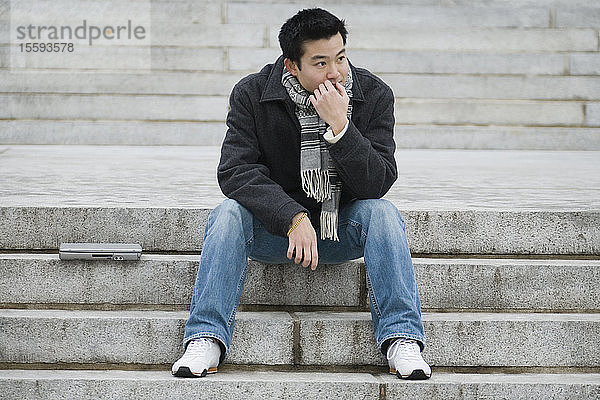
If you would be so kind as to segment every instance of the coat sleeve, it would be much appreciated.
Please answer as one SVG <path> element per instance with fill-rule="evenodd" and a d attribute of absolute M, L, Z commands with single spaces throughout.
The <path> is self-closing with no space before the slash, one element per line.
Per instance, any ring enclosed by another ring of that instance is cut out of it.
<path fill-rule="evenodd" d="M 259 163 L 260 151 L 252 108 L 252 103 L 247 93 L 239 83 L 234 88 L 230 97 L 230 107 L 227 118 L 228 129 L 222 146 L 220 161 L 217 172 L 217 178 L 221 189 L 225 196 L 237 201 L 259 219 L 270 233 L 285 237 L 292 218 L 299 212 L 309 212 L 305 208 L 290 197 L 281 186 L 270 178 L 270 172 L 267 166 Z"/>
<path fill-rule="evenodd" d="M 357 199 L 364 199 L 381 198 L 386 194 L 397 178 L 397 168 L 394 156 L 395 149 L 394 134 L 394 96 L 392 91 L 388 86 L 378 94 L 369 100 L 375 102 L 367 128 L 361 131 L 350 121 L 346 132 L 340 140 L 333 144 L 328 144 L 328 149 L 340 176 L 346 187 Z"/>

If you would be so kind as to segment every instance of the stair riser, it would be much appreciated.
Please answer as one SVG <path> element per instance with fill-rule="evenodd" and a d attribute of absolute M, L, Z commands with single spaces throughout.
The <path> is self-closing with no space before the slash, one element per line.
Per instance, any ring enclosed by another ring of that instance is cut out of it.
<path fill-rule="evenodd" d="M 5 332 L 0 353 L 0 363 L 118 363 L 168 364 L 173 362 L 181 352 L 181 343 L 186 313 L 84 312 L 67 312 L 19 311 L 3 310 L 0 320 Z M 434 365 L 453 366 L 477 366 L 600 367 L 600 348 L 596 346 L 600 328 L 600 319 L 579 314 L 576 318 L 571 316 L 537 317 L 533 314 L 466 314 L 425 314 L 424 321 L 428 342 L 424 357 Z M 294 319 L 288 313 L 249 313 L 239 312 L 229 362 L 236 364 L 291 364 L 295 361 L 300 365 L 386 365 L 383 355 L 377 350 L 369 313 L 296 313 Z"/>
<path fill-rule="evenodd" d="M 434 320 L 425 313 L 423 320 L 428 343 L 423 354 L 427 361 L 434 365 L 455 366 L 543 366 L 547 367 L 564 366 L 600 366 L 600 351 L 595 344 L 600 333 L 600 321 L 529 320 L 525 317 L 508 314 L 483 314 L 474 321 L 462 316 L 452 320 L 444 320 L 446 314 L 434 314 Z M 363 313 L 363 319 L 335 318 L 324 318 L 308 313 L 296 313 L 302 322 L 300 340 L 301 364 L 314 365 L 352 365 L 356 364 L 385 365 L 385 357 L 370 343 L 374 341 L 370 316 Z"/>
<path fill-rule="evenodd" d="M 155 306 L 188 309 L 200 256 L 162 256 L 144 255 L 140 262 L 86 261 L 60 261 L 56 255 L 0 255 L 0 304 L 51 307 L 72 304 L 79 307 L 92 306 L 96 308 L 130 308 Z M 600 261 L 455 260 L 413 259 L 423 309 L 468 309 L 598 311 L 600 293 Z M 250 261 L 241 301 L 241 305 L 354 307 L 358 310 L 368 310 L 363 262 L 355 261 L 339 265 L 322 265 L 315 272 L 295 265 L 270 265 Z"/>
<path fill-rule="evenodd" d="M 555 254 L 600 255 L 600 212 L 525 212 L 471 211 L 404 211 L 405 222 L 412 253 L 467 254 Z M 56 250 L 62 242 L 132 242 L 141 244 L 145 251 L 201 251 L 204 228 L 210 210 L 204 209 L 142 208 L 23 208 L 5 207 L 0 209 L 0 220 L 8 222 L 0 225 L 0 249 L 45 250 Z"/>
<path fill-rule="evenodd" d="M 296 399 L 300 400 L 330 398 L 382 400 L 404 398 L 446 400 L 478 400 L 483 398 L 521 400 L 540 398 L 554 400 L 569 400 L 592 399 L 600 396 L 599 374 L 513 375 L 487 375 L 434 373 L 432 379 L 425 381 L 404 382 L 391 375 L 355 373 L 275 372 L 241 372 L 232 370 L 212 375 L 204 379 L 173 379 L 168 372 L 106 371 L 0 371 L 0 388 L 5 399 L 43 399 L 48 400 L 74 398 L 81 400 L 143 398 L 185 400 L 196 397 L 202 392 L 204 398 L 237 398 L 262 400 L 268 398 Z"/>
<path fill-rule="evenodd" d="M 228 373 L 220 372 L 202 379 L 179 379 L 171 377 L 169 373 L 161 372 L 145 373 L 151 377 L 134 372 L 111 371 L 107 374 L 90 372 L 61 373 L 65 377 L 55 378 L 40 378 L 28 372 L 20 375 L 30 375 L 25 378 L 15 376 L 9 370 L 6 378 L 0 370 L 0 388 L 3 392 L 3 399 L 42 399 L 49 400 L 69 398 L 85 400 L 110 399 L 118 400 L 134 398 L 186 400 L 199 398 L 206 399 L 241 399 L 258 400 L 283 398 L 300 400 L 324 398 L 367 399 L 379 399 L 378 394 L 380 385 L 375 378 L 366 374 L 360 374 L 358 378 L 334 376 L 337 374 L 300 374 L 300 376 L 288 373 Z M 47 375 L 44 370 L 42 376 Z"/>

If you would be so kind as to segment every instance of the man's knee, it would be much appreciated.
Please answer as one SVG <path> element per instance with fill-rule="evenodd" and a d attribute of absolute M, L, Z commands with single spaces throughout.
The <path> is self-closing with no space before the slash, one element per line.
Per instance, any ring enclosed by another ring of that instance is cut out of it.
<path fill-rule="evenodd" d="M 389 216 L 389 217 L 398 215 L 399 212 L 393 203 L 385 199 L 369 199 L 365 200 L 361 200 L 361 206 L 367 209 L 370 213 L 374 215 Z"/>
<path fill-rule="evenodd" d="M 359 200 L 360 204 L 359 206 L 364 213 L 368 214 L 370 223 L 381 223 L 386 225 L 390 222 L 398 220 L 403 228 L 405 223 L 399 211 L 393 203 L 385 199 L 368 199 L 364 200 Z"/>
<path fill-rule="evenodd" d="M 226 199 L 221 204 L 211 211 L 209 218 L 209 223 L 222 223 L 227 224 L 244 223 L 249 218 L 251 218 L 251 213 L 239 203 L 235 200 L 231 199 Z"/>

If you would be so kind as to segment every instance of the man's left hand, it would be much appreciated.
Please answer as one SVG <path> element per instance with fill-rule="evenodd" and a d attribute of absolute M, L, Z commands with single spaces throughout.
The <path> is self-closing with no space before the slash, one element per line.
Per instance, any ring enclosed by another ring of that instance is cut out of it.
<path fill-rule="evenodd" d="M 349 102 L 350 101 L 345 89 L 338 81 L 335 86 L 328 80 L 324 81 L 309 98 L 319 115 L 331 128 L 334 135 L 339 134 L 344 128 L 347 122 L 347 113 Z"/>

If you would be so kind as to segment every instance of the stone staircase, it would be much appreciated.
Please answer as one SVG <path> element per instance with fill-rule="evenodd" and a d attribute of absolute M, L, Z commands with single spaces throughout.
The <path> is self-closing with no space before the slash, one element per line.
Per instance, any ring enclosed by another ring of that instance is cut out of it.
<path fill-rule="evenodd" d="M 363 260 L 321 267 L 313 272 L 291 265 L 250 264 L 230 355 L 218 374 L 193 380 L 171 378 L 169 366 L 178 356 L 208 212 L 223 199 L 214 177 L 219 145 L 224 135 L 228 93 L 237 80 L 278 57 L 277 31 L 285 18 L 315 2 L 276 0 L 169 0 L 100 2 L 116 9 L 126 4 L 133 19 L 149 15 L 150 44 L 77 47 L 77 57 L 49 53 L 41 57 L 11 58 L 11 18 L 26 2 L 0 1 L 0 397 L 10 399 L 188 399 L 192 398 L 289 399 L 600 399 L 600 52 L 600 4 L 590 0 L 328 0 L 321 5 L 347 20 L 350 33 L 347 52 L 352 63 L 374 71 L 392 87 L 396 96 L 396 138 L 400 178 L 387 196 L 404 214 L 421 296 L 428 344 L 424 356 L 433 366 L 433 378 L 420 382 L 404 382 L 386 373 L 386 362 L 376 349 L 368 309 Z M 140 262 L 60 261 L 56 252 L 61 242 L 139 242 L 145 251 Z M 84 1 L 56 0 L 37 14 L 56 12 L 91 18 Z"/>
<path fill-rule="evenodd" d="M 266 398 L 433 399 L 592 399 L 600 397 L 600 302 L 600 216 L 598 201 L 600 166 L 596 152 L 562 154 L 562 165 L 553 152 L 404 151 L 396 155 L 403 175 L 387 197 L 404 212 L 423 306 L 423 318 L 428 341 L 424 356 L 433 366 L 434 376 L 425 382 L 405 382 L 387 374 L 386 362 L 376 348 L 368 308 L 364 264 L 360 259 L 340 265 L 321 266 L 314 272 L 297 266 L 250 263 L 230 355 L 218 374 L 195 380 L 171 378 L 168 366 L 182 353 L 183 328 L 202 246 L 202 233 L 209 210 L 223 198 L 202 181 L 213 181 L 218 148 L 58 146 L 11 146 L 0 149 L 0 249 L 0 392 L 8 399 L 103 398 L 227 398 L 262 399 Z M 61 242 L 139 242 L 145 251 L 140 262 L 93 261 L 60 261 L 56 252 Z M 525 160 L 533 189 L 543 194 L 537 204 L 528 192 L 520 194 L 514 183 L 521 178 L 513 170 L 522 168 L 515 159 Z M 548 163 L 566 171 L 544 182 Z M 110 154 L 121 161 L 114 175 L 100 166 L 111 162 Z M 461 160 L 469 174 L 458 169 L 447 175 L 450 160 Z M 438 201 L 428 200 L 426 188 L 437 188 Z M 185 175 L 195 176 L 201 184 L 190 188 Z M 85 177 L 93 180 L 94 190 L 82 190 Z M 173 186 L 174 171 L 181 171 L 182 179 Z M 115 182 L 132 182 L 115 192 Z M 74 169 L 76 174 L 61 173 L 66 168 Z M 580 184 L 573 178 L 587 174 Z M 153 174 L 159 164 L 164 174 Z M 410 201 L 421 193 L 421 202 Z M 531 201 L 522 209 L 523 199 Z"/>
<path fill-rule="evenodd" d="M 329 0 L 321 4 L 347 21 L 349 27 L 348 56 L 355 65 L 366 67 L 383 78 L 396 94 L 396 140 L 400 148 L 600 150 L 600 3 L 593 0 L 343 0 Z M 9 24 L 12 14 L 39 15 L 41 10 L 28 10 L 25 2 L 0 0 L 0 144 L 200 145 L 219 145 L 223 137 L 228 96 L 234 83 L 279 56 L 277 33 L 283 22 L 301 8 L 315 6 L 312 1 L 260 0 L 243 1 L 229 0 L 133 0 L 96 3 L 122 9 L 122 15 L 146 26 L 150 35 L 147 43 L 100 43 L 92 48 L 78 44 L 72 56 L 55 53 L 28 55 L 19 52 L 14 39 L 11 55 Z M 99 13 L 88 9 L 93 2 L 55 1 L 42 12 L 74 16 L 73 27 L 86 17 L 91 25 Z M 102 23 L 116 23 L 117 16 Z"/>
<path fill-rule="evenodd" d="M 228 364 L 215 376 L 189 381 L 169 377 L 168 366 L 182 351 L 180 344 L 199 255 L 145 254 L 140 262 L 84 261 L 60 261 L 56 254 L 32 252 L 0 255 L 1 320 L 2 330 L 0 361 L 6 370 L 0 371 L 0 387 L 7 398 L 187 398 L 200 393 L 247 398 L 402 398 L 530 398 L 535 395 L 545 398 L 596 398 L 600 393 L 598 299 L 600 260 L 556 260 L 550 254 L 540 259 L 483 258 L 414 258 L 423 303 L 425 328 L 429 341 L 424 357 L 434 366 L 434 377 L 426 382 L 403 382 L 385 374 L 385 360 L 376 349 L 367 306 L 363 263 L 359 260 L 336 266 L 322 266 L 313 272 L 290 265 L 269 266 L 253 262 L 249 269 Z M 70 219 L 70 209 L 62 209 L 64 223 Z M 102 214 L 94 213 L 95 224 L 103 224 Z M 183 214 L 183 224 L 194 223 Z M 78 227 L 71 227 L 73 237 Z"/>

